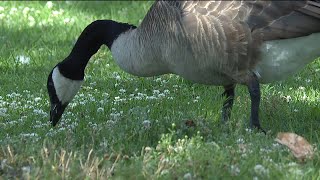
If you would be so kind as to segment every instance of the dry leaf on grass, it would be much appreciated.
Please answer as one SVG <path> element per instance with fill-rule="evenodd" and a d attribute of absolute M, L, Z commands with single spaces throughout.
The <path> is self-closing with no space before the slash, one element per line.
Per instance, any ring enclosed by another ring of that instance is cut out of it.
<path fill-rule="evenodd" d="M 307 158 L 311 159 L 313 157 L 314 151 L 313 147 L 310 144 L 307 140 L 300 136 L 294 133 L 285 133 L 281 132 L 283 133 L 278 133 L 277 138 L 274 140 L 277 142 L 288 147 L 296 158 L 299 160 L 303 161 Z"/>

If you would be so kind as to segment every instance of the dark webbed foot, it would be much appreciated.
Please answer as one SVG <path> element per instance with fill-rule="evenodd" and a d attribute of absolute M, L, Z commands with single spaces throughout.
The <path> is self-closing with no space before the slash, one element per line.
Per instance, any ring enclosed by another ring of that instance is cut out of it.
<path fill-rule="evenodd" d="M 266 136 L 267 133 L 261 126 L 260 124 L 258 125 L 251 124 L 252 120 L 250 117 L 250 127 L 252 130 L 256 130 L 255 129 L 259 131 L 260 132 L 264 133 Z"/>
<path fill-rule="evenodd" d="M 252 75 L 250 78 L 250 79 L 247 84 L 250 95 L 251 101 L 251 108 L 250 127 L 252 128 L 256 128 L 266 134 L 266 131 L 262 129 L 259 120 L 259 108 L 261 96 L 260 91 L 260 87 L 257 76 L 256 75 L 252 73 Z"/>
<path fill-rule="evenodd" d="M 234 100 L 235 92 L 235 86 L 233 83 L 232 85 L 224 86 L 225 91 L 224 92 L 222 95 L 222 96 L 226 96 L 226 99 L 223 104 L 222 111 L 222 122 L 224 123 L 228 121 L 231 115 L 231 112 Z"/>

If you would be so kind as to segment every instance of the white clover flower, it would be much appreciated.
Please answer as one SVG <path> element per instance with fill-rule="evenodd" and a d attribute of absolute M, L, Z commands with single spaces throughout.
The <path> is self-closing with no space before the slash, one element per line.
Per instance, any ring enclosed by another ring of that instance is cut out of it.
<path fill-rule="evenodd" d="M 75 129 L 78 125 L 78 123 L 76 122 L 72 122 L 71 124 L 67 125 L 67 128 L 70 130 Z"/>
<path fill-rule="evenodd" d="M 126 91 L 126 90 L 121 88 L 119 91 L 121 93 L 125 93 Z"/>
<path fill-rule="evenodd" d="M 31 16 L 28 17 L 29 23 L 27 24 L 31 27 L 32 27 L 36 24 L 35 19 Z"/>
<path fill-rule="evenodd" d="M 100 107 L 97 109 L 98 114 L 99 113 L 100 113 L 104 111 L 104 108 Z"/>
<path fill-rule="evenodd" d="M 109 128 L 112 128 L 116 123 L 116 122 L 112 120 L 108 120 L 106 123 Z"/>
<path fill-rule="evenodd" d="M 75 22 L 75 19 L 73 18 L 65 18 L 63 22 L 66 24 L 71 24 Z"/>
<path fill-rule="evenodd" d="M 108 147 L 108 142 L 104 137 L 102 142 L 100 142 L 99 146 L 104 147 Z"/>
<path fill-rule="evenodd" d="M 1 167 L 0 165 L 1 169 L 5 169 L 5 168 L 7 165 L 6 161 L 7 163 L 7 159 L 3 159 L 1 162 Z"/>
<path fill-rule="evenodd" d="M 115 78 L 117 80 L 121 80 L 121 77 L 118 75 L 116 75 Z"/>
<path fill-rule="evenodd" d="M 163 93 L 161 93 L 159 94 L 158 95 L 159 98 L 164 98 L 165 96 L 165 94 Z"/>
<path fill-rule="evenodd" d="M 280 144 L 278 143 L 274 143 L 271 145 L 275 148 L 281 147 L 280 146 Z"/>
<path fill-rule="evenodd" d="M 230 168 L 231 174 L 235 176 L 235 175 L 239 175 L 240 174 L 240 170 L 238 166 L 234 165 L 231 165 Z"/>
<path fill-rule="evenodd" d="M 142 123 L 142 124 L 145 129 L 149 129 L 151 126 L 151 122 L 148 120 L 144 120 Z"/>
<path fill-rule="evenodd" d="M 161 77 L 159 77 L 154 80 L 157 82 L 161 82 L 162 78 L 161 80 Z"/>
<path fill-rule="evenodd" d="M 304 173 L 301 169 L 295 168 L 291 168 L 287 171 L 289 171 L 289 173 L 295 175 L 296 177 L 299 176 L 303 176 L 304 174 Z"/>
<path fill-rule="evenodd" d="M 91 97 L 88 99 L 92 102 L 95 102 L 97 100 L 93 97 Z"/>
<path fill-rule="evenodd" d="M 30 57 L 25 56 L 21 55 L 17 56 L 16 57 L 16 61 L 21 64 L 29 64 L 30 62 Z"/>
<path fill-rule="evenodd" d="M 40 101 L 42 99 L 39 97 L 37 97 L 33 100 L 36 102 Z"/>
<path fill-rule="evenodd" d="M 286 101 L 289 102 L 292 100 L 291 96 L 289 95 L 287 96 L 285 96 Z"/>
<path fill-rule="evenodd" d="M 98 125 L 95 123 L 90 122 L 88 123 L 89 127 L 90 127 L 95 130 L 97 130 Z"/>
<path fill-rule="evenodd" d="M 60 127 L 58 130 L 58 132 L 61 132 L 65 130 L 65 127 Z M 63 124 L 62 121 L 61 124 Z"/>
<path fill-rule="evenodd" d="M 87 102 L 87 100 L 82 100 L 84 101 L 80 101 L 79 104 L 81 105 L 85 105 Z"/>
<path fill-rule="evenodd" d="M 289 163 L 288 164 L 289 167 L 294 167 L 298 165 L 298 164 L 294 162 L 291 162 Z"/>
<path fill-rule="evenodd" d="M 260 148 L 260 152 L 263 154 L 267 154 L 272 152 L 272 150 L 267 148 Z"/>
<path fill-rule="evenodd" d="M 254 169 L 255 173 L 257 173 L 259 175 L 268 175 L 269 174 L 269 170 L 265 168 L 265 167 L 260 164 L 259 164 L 255 166 Z"/>
<path fill-rule="evenodd" d="M 25 15 L 26 16 L 30 10 L 30 8 L 29 7 L 25 7 L 22 12 L 24 16 Z"/>
<path fill-rule="evenodd" d="M 121 113 L 116 112 L 114 113 L 110 113 L 110 117 L 115 120 L 116 120 L 120 119 L 121 115 Z"/>
<path fill-rule="evenodd" d="M 8 103 L 8 102 L 1 100 L 0 101 L 0 107 L 3 107 L 7 105 Z"/>
<path fill-rule="evenodd" d="M 73 109 L 74 108 L 79 104 L 75 102 L 71 102 L 68 106 L 69 106 L 69 108 Z"/>
<path fill-rule="evenodd" d="M 50 9 L 54 6 L 53 5 L 52 1 L 49 1 L 46 3 L 46 7 Z"/>
<path fill-rule="evenodd" d="M 138 100 L 142 100 L 142 97 L 136 96 L 135 99 Z"/>
<path fill-rule="evenodd" d="M 38 24 L 39 26 L 43 26 L 46 25 L 46 21 L 44 20 L 40 21 Z"/>
<path fill-rule="evenodd" d="M 192 174 L 190 173 L 186 173 L 185 175 L 184 173 L 183 179 L 188 180 L 194 179 L 192 177 Z"/>
<path fill-rule="evenodd" d="M 237 143 L 242 144 L 245 142 L 243 138 L 239 138 L 237 141 Z"/>
<path fill-rule="evenodd" d="M 18 124 L 18 121 L 13 121 L 15 120 L 6 122 L 7 125 L 13 125 Z"/>
<path fill-rule="evenodd" d="M 158 90 L 153 90 L 153 94 L 159 94 L 161 92 Z"/>
<path fill-rule="evenodd" d="M 38 134 L 36 133 L 23 133 L 21 134 L 20 135 L 20 136 L 25 137 L 38 137 Z"/>
<path fill-rule="evenodd" d="M 53 12 L 52 10 L 52 14 L 55 18 L 56 17 L 62 14 L 62 13 L 63 12 L 54 10 Z"/>
<path fill-rule="evenodd" d="M 7 108 L 0 108 L 0 116 L 5 117 L 3 116 L 7 116 L 6 112 L 7 114 Z"/>
<path fill-rule="evenodd" d="M 304 91 L 303 95 L 302 100 L 306 100 L 308 97 Z"/>
<path fill-rule="evenodd" d="M 47 116 L 47 113 L 40 109 L 35 109 L 32 111 L 36 114 L 44 116 L 44 117 Z"/>
<path fill-rule="evenodd" d="M 10 15 L 14 14 L 19 10 L 15 7 L 14 7 L 12 8 L 11 8 L 9 13 Z"/>
<path fill-rule="evenodd" d="M 156 100 L 158 98 L 154 96 L 147 96 L 146 99 L 149 100 Z"/>
<path fill-rule="evenodd" d="M 23 166 L 21 169 L 24 175 L 25 174 L 29 174 L 31 170 L 30 166 Z"/>
<path fill-rule="evenodd" d="M 12 7 L 14 8 L 11 8 L 9 14 L 11 15 L 15 14 L 18 10 L 16 7 Z"/>
<path fill-rule="evenodd" d="M 147 146 L 147 148 L 146 146 L 144 150 L 146 151 L 144 152 L 151 152 L 152 150 L 152 148 Z"/>
<path fill-rule="evenodd" d="M 18 107 L 18 103 L 17 105 L 16 101 L 12 101 L 14 102 L 11 102 L 9 106 L 11 107 L 9 108 L 12 108 L 17 109 Z"/>
<path fill-rule="evenodd" d="M 138 92 L 137 96 L 140 97 L 146 97 L 147 95 L 148 94 L 140 93 Z"/>

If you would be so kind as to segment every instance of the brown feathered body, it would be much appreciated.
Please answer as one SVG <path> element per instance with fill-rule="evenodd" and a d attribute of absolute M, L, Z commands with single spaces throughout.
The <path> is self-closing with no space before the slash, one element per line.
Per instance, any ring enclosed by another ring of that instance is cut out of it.
<path fill-rule="evenodd" d="M 320 15 L 320 3 L 315 1 L 255 1 L 241 0 L 227 1 L 156 1 L 151 8 L 138 28 L 127 33 L 114 44 L 113 51 L 119 48 L 128 50 L 125 54 L 113 53 L 115 60 L 127 72 L 141 76 L 148 76 L 169 73 L 173 73 L 195 82 L 206 84 L 225 85 L 239 83 L 246 83 L 251 73 L 257 71 L 260 61 L 266 61 L 270 64 L 277 54 L 274 55 L 267 60 L 262 53 L 270 53 L 268 49 L 262 50 L 261 46 L 269 46 L 263 43 L 276 41 L 283 42 L 283 47 L 292 42 L 285 40 L 306 37 L 312 34 L 317 34 L 316 38 L 320 39 Z M 301 53 L 307 54 L 314 53 L 309 57 L 290 71 L 294 71 L 304 64 L 313 60 L 312 58 L 320 56 L 320 45 L 315 49 L 308 49 Z M 269 66 L 260 74 L 267 74 Z M 289 51 L 288 48 L 281 51 Z M 286 71 L 279 68 L 278 71 Z M 292 63 L 289 59 L 287 63 Z"/>

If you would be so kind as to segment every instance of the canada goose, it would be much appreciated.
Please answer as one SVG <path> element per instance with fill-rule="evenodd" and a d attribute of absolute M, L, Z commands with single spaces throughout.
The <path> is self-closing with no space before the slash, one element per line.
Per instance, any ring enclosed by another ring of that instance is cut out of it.
<path fill-rule="evenodd" d="M 268 83 L 284 79 L 297 71 L 320 56 L 320 2 L 312 0 L 286 1 L 252 1 L 242 0 L 224 1 L 156 1 L 150 9 L 139 27 L 110 20 L 98 20 L 93 22 L 84 29 L 68 57 L 54 67 L 48 78 L 47 86 L 51 104 L 50 117 L 53 126 L 57 124 L 68 104 L 79 90 L 84 78 L 84 70 L 91 56 L 104 44 L 111 50 L 114 59 L 121 69 L 133 75 L 145 77 L 172 73 L 197 83 L 223 86 L 225 90 L 224 94 L 227 98 L 222 109 L 222 117 L 225 122 L 229 117 L 233 102 L 235 84 L 242 84 L 247 86 L 250 94 L 251 102 L 251 109 L 250 126 L 257 128 L 265 132 L 260 126 L 258 113 L 260 101 L 260 83 Z"/>

